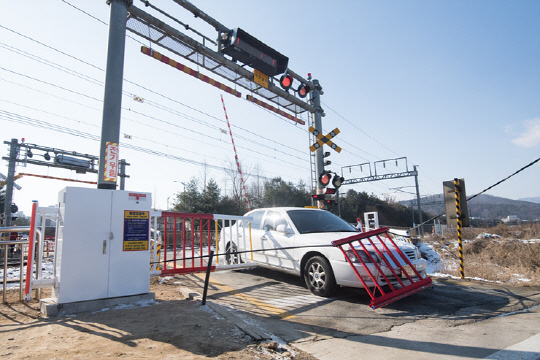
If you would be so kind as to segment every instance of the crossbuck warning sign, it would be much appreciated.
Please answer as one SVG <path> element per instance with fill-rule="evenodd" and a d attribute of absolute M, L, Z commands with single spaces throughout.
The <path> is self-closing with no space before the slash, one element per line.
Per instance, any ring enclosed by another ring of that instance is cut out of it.
<path fill-rule="evenodd" d="M 337 152 L 340 153 L 342 149 L 331 141 L 331 139 L 340 133 L 340 129 L 336 128 L 328 134 L 324 136 L 312 126 L 310 126 L 309 131 L 314 134 L 314 135 L 318 140 L 309 148 L 312 152 L 323 146 L 323 144 L 327 144 L 328 145 Z"/>

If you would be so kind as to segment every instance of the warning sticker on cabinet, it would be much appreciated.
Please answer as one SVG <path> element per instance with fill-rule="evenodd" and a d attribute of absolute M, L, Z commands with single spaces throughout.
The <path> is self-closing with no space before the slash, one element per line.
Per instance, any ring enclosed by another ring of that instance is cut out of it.
<path fill-rule="evenodd" d="M 129 193 L 129 195 L 128 199 L 132 201 L 138 201 L 136 202 L 142 201 L 146 201 L 147 194 L 141 193 Z"/>
<path fill-rule="evenodd" d="M 144 251 L 149 249 L 150 218 L 149 211 L 140 211 L 124 210 L 124 226 L 123 247 L 123 251 Z"/>

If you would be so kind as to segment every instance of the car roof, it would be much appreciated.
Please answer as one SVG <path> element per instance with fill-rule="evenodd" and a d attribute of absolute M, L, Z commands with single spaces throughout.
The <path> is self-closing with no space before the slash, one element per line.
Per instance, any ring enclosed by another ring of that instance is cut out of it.
<path fill-rule="evenodd" d="M 297 210 L 314 211 L 312 210 L 321 211 L 326 211 L 322 209 L 313 208 L 297 207 L 269 207 L 267 208 L 259 208 L 251 210 L 252 213 L 252 211 L 263 210 L 281 210 L 285 211 L 292 210 Z"/>

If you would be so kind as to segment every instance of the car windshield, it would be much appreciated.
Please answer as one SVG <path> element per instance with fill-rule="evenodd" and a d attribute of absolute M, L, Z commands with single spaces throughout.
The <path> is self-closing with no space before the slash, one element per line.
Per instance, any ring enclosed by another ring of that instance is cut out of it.
<path fill-rule="evenodd" d="M 351 225 L 342 219 L 331 213 L 326 211 L 312 210 L 289 210 L 287 212 L 292 221 L 299 232 L 301 234 L 320 232 L 357 232 L 357 230 Z"/>

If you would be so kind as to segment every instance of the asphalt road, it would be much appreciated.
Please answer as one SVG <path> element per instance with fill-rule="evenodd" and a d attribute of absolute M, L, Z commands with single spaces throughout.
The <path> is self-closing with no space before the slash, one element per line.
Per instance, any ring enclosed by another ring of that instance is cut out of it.
<path fill-rule="evenodd" d="M 540 359 L 540 288 L 514 287 L 470 281 L 434 279 L 434 289 L 426 289 L 377 310 L 372 310 L 369 306 L 371 299 L 363 289 L 342 288 L 334 298 L 323 298 L 312 295 L 301 283 L 297 277 L 261 268 L 255 268 L 250 270 L 218 272 L 212 273 L 207 300 L 225 307 L 246 322 L 304 350 L 322 360 L 367 358 L 372 359 L 399 359 L 410 358 L 425 359 L 484 358 L 491 356 L 496 359 Z M 184 285 L 203 293 L 204 274 L 183 276 L 181 281 Z"/>

